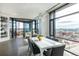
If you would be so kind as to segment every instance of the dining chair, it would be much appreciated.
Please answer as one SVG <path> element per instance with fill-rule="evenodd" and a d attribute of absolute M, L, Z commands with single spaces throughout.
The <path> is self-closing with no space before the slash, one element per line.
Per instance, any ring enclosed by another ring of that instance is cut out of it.
<path fill-rule="evenodd" d="M 29 47 L 31 51 L 30 54 L 32 51 L 33 55 L 39 54 L 40 53 L 40 49 L 33 43 L 32 43 L 30 39 L 28 39 Z"/>
<path fill-rule="evenodd" d="M 46 49 L 48 50 L 43 52 L 43 54 L 46 56 L 63 56 L 65 45 L 63 43 L 63 45 L 55 47 L 48 49 Z"/>
<path fill-rule="evenodd" d="M 58 42 L 59 40 L 55 38 L 53 38 L 53 40 Z"/>
<path fill-rule="evenodd" d="M 56 41 L 58 41 L 58 39 L 54 38 L 49 37 L 51 36 L 46 36 L 46 38 Z"/>
<path fill-rule="evenodd" d="M 37 35 L 32 35 L 32 37 L 37 37 Z"/>
<path fill-rule="evenodd" d="M 49 36 L 46 36 L 46 38 L 51 39 L 53 39 Z"/>

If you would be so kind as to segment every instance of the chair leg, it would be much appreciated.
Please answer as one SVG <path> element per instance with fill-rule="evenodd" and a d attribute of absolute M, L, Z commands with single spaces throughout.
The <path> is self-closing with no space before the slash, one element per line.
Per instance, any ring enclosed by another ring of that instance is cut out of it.
<path fill-rule="evenodd" d="M 28 51 L 27 49 L 28 55 L 30 55 L 30 49 L 28 45 Z"/>
<path fill-rule="evenodd" d="M 29 51 L 29 56 L 33 56 L 34 55 L 32 51 L 30 49 Z"/>

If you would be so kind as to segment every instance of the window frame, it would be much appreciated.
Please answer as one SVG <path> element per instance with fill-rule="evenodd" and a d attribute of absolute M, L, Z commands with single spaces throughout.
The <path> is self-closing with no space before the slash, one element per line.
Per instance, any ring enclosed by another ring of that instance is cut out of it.
<path fill-rule="evenodd" d="M 58 9 L 60 9 L 68 5 L 72 5 L 71 4 L 67 3 L 54 10 L 50 12 L 49 13 L 49 36 L 54 36 L 52 37 L 56 38 L 56 28 L 55 27 L 56 23 L 56 19 L 57 19 L 68 16 L 73 15 L 77 13 L 79 13 L 79 11 L 78 11 L 68 14 L 58 17 L 54 17 L 57 15 L 55 14 Z M 53 35 L 51 35 L 51 34 L 51 21 L 53 21 L 53 31 L 52 29 Z M 72 52 L 65 50 L 66 51 L 76 56 L 78 56 L 78 55 Z M 53 13 L 53 19 L 51 19 L 51 13 Z M 63 10 L 64 9 L 62 9 L 62 10 Z M 65 39 L 65 38 L 64 37 L 64 39 Z"/>

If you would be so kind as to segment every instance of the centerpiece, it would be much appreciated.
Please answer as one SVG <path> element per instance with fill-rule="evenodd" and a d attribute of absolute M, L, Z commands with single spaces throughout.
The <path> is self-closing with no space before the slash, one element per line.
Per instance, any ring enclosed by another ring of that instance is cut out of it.
<path fill-rule="evenodd" d="M 37 37 L 39 40 L 40 42 L 42 39 L 43 35 L 38 35 Z"/>

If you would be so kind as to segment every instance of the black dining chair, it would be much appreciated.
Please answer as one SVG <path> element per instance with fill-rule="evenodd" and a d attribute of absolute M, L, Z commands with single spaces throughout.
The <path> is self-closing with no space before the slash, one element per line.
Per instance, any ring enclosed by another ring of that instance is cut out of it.
<path fill-rule="evenodd" d="M 43 52 L 43 54 L 46 56 L 63 56 L 65 45 L 61 45 L 61 46 L 54 47 L 49 49 L 46 49 L 48 50 Z"/>
<path fill-rule="evenodd" d="M 31 51 L 30 54 L 32 51 L 33 55 L 35 55 L 40 53 L 40 49 L 33 43 L 32 43 L 30 39 L 28 38 L 29 47 Z"/>
<path fill-rule="evenodd" d="M 37 35 L 32 35 L 32 37 L 37 37 Z"/>
<path fill-rule="evenodd" d="M 56 41 L 58 41 L 58 39 L 54 38 L 49 37 L 51 36 L 46 36 L 46 38 Z"/>
<path fill-rule="evenodd" d="M 59 40 L 55 38 L 53 38 L 53 40 L 58 42 Z"/>
<path fill-rule="evenodd" d="M 53 39 L 49 36 L 46 36 L 46 38 L 51 39 Z"/>

